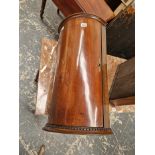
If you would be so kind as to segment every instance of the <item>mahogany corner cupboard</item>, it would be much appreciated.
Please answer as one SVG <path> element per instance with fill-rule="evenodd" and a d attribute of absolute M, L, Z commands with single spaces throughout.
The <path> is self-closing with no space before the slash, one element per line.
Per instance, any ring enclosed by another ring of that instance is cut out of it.
<path fill-rule="evenodd" d="M 85 134 L 111 134 L 112 132 L 110 127 L 109 108 L 108 86 L 107 83 L 107 73 L 106 50 L 106 23 L 100 18 L 94 15 L 89 14 L 85 13 L 78 13 L 72 15 L 68 17 L 60 24 L 59 29 L 59 34 L 60 32 L 57 48 L 57 50 L 59 57 L 58 63 L 55 75 L 55 78 L 53 86 L 52 97 L 48 110 L 48 122 L 43 129 L 47 131 L 64 133 Z"/>

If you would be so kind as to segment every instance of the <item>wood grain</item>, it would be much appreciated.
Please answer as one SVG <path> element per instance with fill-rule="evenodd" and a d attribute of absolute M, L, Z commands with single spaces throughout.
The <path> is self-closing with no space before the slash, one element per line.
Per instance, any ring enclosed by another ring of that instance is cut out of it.
<path fill-rule="evenodd" d="M 81 12 L 85 12 L 91 14 L 93 14 L 101 18 L 105 21 L 107 22 L 114 18 L 114 14 L 110 7 L 108 5 L 104 0 L 88 0 L 90 1 L 86 0 L 52 0 L 55 4 L 66 17 L 71 15 L 72 14 Z"/>
<path fill-rule="evenodd" d="M 135 58 L 133 58 L 123 63 L 118 66 L 116 74 L 114 78 L 112 86 L 110 92 L 110 100 L 118 99 L 123 98 L 134 96 L 135 96 Z"/>
<path fill-rule="evenodd" d="M 105 26 L 94 17 L 82 13 L 81 16 L 76 14 L 70 17 L 62 24 L 60 24 L 60 33 L 57 50 L 60 55 L 53 88 L 52 99 L 49 107 L 48 114 L 48 122 L 43 130 L 52 131 L 61 131 L 66 133 L 72 130 L 74 134 L 75 133 L 85 133 L 84 131 L 88 129 L 87 133 L 113 133 L 110 128 L 109 117 L 109 111 L 108 88 L 107 78 L 106 51 L 106 39 Z"/>

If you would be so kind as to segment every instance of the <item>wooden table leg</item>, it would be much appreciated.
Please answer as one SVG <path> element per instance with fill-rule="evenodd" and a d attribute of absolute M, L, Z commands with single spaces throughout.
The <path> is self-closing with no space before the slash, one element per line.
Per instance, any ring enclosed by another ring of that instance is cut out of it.
<path fill-rule="evenodd" d="M 40 13 L 40 18 L 43 19 L 43 16 L 46 3 L 47 0 L 42 0 L 42 3 Z"/>

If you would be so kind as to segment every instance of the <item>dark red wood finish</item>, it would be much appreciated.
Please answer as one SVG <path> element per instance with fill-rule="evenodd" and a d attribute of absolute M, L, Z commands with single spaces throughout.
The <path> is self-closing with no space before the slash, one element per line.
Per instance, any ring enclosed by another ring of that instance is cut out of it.
<path fill-rule="evenodd" d="M 84 12 L 88 13 L 93 14 L 101 18 L 106 21 L 109 21 L 114 18 L 114 14 L 110 7 L 108 5 L 104 0 L 52 0 L 61 11 L 66 17 L 70 15 L 75 13 Z"/>
<path fill-rule="evenodd" d="M 83 13 L 73 15 L 64 20 L 59 27 L 60 35 L 58 42 L 57 52 L 60 53 L 58 66 L 54 83 L 52 98 L 48 111 L 48 122 L 44 129 L 48 131 L 68 133 L 75 133 L 84 134 L 88 133 L 99 134 L 107 134 L 112 133 L 110 128 L 109 117 L 109 103 L 108 92 L 107 77 L 106 54 L 106 37 L 104 21 L 101 19 L 95 16 Z"/>
<path fill-rule="evenodd" d="M 59 9 L 65 17 L 69 16 L 75 13 L 83 12 L 96 15 L 97 16 L 98 16 L 104 20 L 108 22 L 109 21 L 115 17 L 113 12 L 106 2 L 103 0 L 52 0 L 54 3 L 58 8 L 57 14 L 58 13 L 59 15 Z M 42 4 L 40 14 L 41 19 L 43 19 L 44 10 L 45 8 L 46 0 L 42 0 Z"/>

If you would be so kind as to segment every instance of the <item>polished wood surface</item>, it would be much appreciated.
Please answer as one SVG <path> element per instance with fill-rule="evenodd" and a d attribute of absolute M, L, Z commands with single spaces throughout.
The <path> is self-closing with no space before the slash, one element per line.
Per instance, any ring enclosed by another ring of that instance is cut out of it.
<path fill-rule="evenodd" d="M 63 15 L 67 17 L 68 16 L 74 13 L 83 12 L 83 11 L 76 2 L 76 0 L 52 0 L 54 3 L 59 9 L 63 14 Z"/>
<path fill-rule="evenodd" d="M 106 21 L 109 21 L 114 18 L 114 14 L 110 7 L 108 5 L 104 0 L 52 0 L 59 9 L 66 17 L 71 15 L 72 14 L 81 12 L 85 12 L 88 13 L 93 14 L 100 17 L 101 18 Z"/>
<path fill-rule="evenodd" d="M 114 14 L 110 7 L 108 5 L 105 1 L 106 0 L 77 0 L 77 4 L 78 2 L 79 4 L 83 9 L 84 11 L 88 13 L 93 14 L 101 18 L 105 21 L 109 21 L 114 18 Z"/>
<path fill-rule="evenodd" d="M 113 82 L 110 92 L 110 100 L 118 99 L 123 98 L 135 96 L 135 58 L 133 58 L 119 65 L 116 72 Z M 124 104 L 126 104 L 125 101 Z M 134 102 L 133 103 L 134 105 Z"/>
<path fill-rule="evenodd" d="M 52 115 L 50 120 L 52 124 L 59 124 L 79 126 L 90 126 L 94 127 L 103 126 L 103 120 L 101 116 L 103 115 L 102 100 L 101 96 L 102 96 L 102 86 L 101 82 L 102 80 L 101 69 L 99 65 L 101 57 L 101 24 L 98 22 L 95 23 L 93 19 L 89 19 L 80 17 L 82 18 L 76 18 L 67 22 L 64 27 L 60 34 L 58 50 L 62 51 L 60 53 L 60 62 L 58 67 L 58 71 L 56 75 L 52 102 L 53 102 L 51 115 Z M 81 23 L 85 23 L 89 26 L 85 27 L 81 27 Z"/>
<path fill-rule="evenodd" d="M 87 133 L 107 133 L 107 134 L 112 132 L 110 128 L 109 117 L 109 103 L 107 79 L 106 51 L 106 37 L 104 21 L 100 22 L 97 17 L 83 13 L 81 15 L 77 14 L 66 19 L 66 22 L 63 21 L 59 28 L 60 32 L 58 43 L 57 52 L 60 53 L 58 66 L 55 78 L 52 96 L 52 100 L 48 110 L 48 122 L 43 130 L 52 131 L 56 131 L 59 127 L 59 131 L 63 131 L 63 129 L 65 133 L 71 133 L 68 131 L 73 130 L 73 133 L 85 133 L 84 131 L 88 129 Z"/>
<path fill-rule="evenodd" d="M 44 66 L 48 66 L 49 70 L 45 69 L 41 74 L 45 75 L 40 77 L 43 77 L 39 79 L 38 78 L 39 74 L 39 70 L 38 70 L 36 78 L 36 82 L 41 83 L 42 83 L 43 89 L 38 89 L 38 91 L 37 95 L 39 94 L 44 96 L 44 94 L 42 90 L 44 90 L 44 92 L 48 92 L 47 95 L 47 99 L 45 100 L 41 100 L 42 103 L 40 104 L 42 105 L 40 108 L 38 103 L 36 103 L 36 112 L 37 111 L 38 107 L 40 112 L 36 114 L 43 115 L 49 114 L 47 110 L 45 111 L 44 109 L 48 109 L 48 104 L 49 106 L 52 99 L 53 85 L 55 73 L 55 70 L 57 66 L 58 57 L 59 53 L 54 50 L 55 48 L 55 44 L 53 44 L 54 41 L 57 45 L 57 41 L 52 39 L 43 38 L 41 42 L 41 49 L 40 66 L 43 66 L 39 69 L 41 70 Z M 117 69 L 117 66 L 127 60 L 120 58 L 108 55 L 107 56 L 107 69 L 108 87 L 108 91 L 110 90 L 113 79 Z M 126 112 L 130 112 L 127 110 L 131 108 L 126 108 Z M 124 101 L 126 101 L 125 103 L 129 101 L 125 99 Z M 47 58 L 50 58 L 49 61 L 47 61 Z M 50 84 L 46 87 L 48 85 L 43 82 Z M 122 107 L 119 111 L 124 107 L 120 106 Z M 49 72 L 51 73 L 53 74 L 49 74 Z M 44 65 L 42 63 L 43 61 Z M 40 82 L 41 79 L 42 82 Z M 114 100 L 113 100 L 114 102 L 116 101 Z M 41 60 L 44 59 L 46 60 Z M 48 64 L 51 63 L 50 65 Z M 44 80 L 42 80 L 43 78 Z M 37 81 L 38 79 L 39 81 Z M 112 105 L 114 105 L 113 103 Z M 45 54 L 42 54 L 43 53 Z M 45 79 L 44 78 L 45 76 Z"/>

